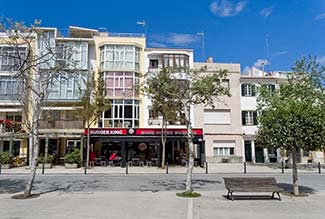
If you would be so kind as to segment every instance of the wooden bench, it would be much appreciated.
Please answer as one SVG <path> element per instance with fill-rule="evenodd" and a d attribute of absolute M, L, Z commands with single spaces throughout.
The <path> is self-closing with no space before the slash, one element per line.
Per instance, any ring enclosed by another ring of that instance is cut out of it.
<path fill-rule="evenodd" d="M 228 190 L 227 197 L 229 199 L 234 200 L 233 192 L 272 192 L 272 196 L 270 197 L 274 198 L 274 194 L 277 193 L 278 197 L 278 200 L 282 201 L 281 200 L 280 192 L 284 190 L 278 186 L 275 177 L 224 177 L 225 188 Z"/>

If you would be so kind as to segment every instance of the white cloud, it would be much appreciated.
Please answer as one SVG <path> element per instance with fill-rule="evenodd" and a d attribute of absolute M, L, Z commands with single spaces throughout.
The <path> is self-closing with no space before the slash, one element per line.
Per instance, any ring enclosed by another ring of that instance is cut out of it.
<path fill-rule="evenodd" d="M 210 11 L 215 15 L 221 17 L 226 17 L 235 16 L 241 12 L 246 7 L 247 3 L 247 1 L 240 1 L 236 3 L 232 2 L 232 0 L 216 0 L 218 1 L 213 1 L 210 5 Z"/>
<path fill-rule="evenodd" d="M 288 53 L 288 51 L 278 51 L 274 53 L 273 52 L 272 56 L 279 56 L 284 55 Z"/>
<path fill-rule="evenodd" d="M 163 43 L 157 42 L 150 42 L 147 44 L 151 47 L 155 47 L 160 48 L 167 47 L 167 45 Z"/>
<path fill-rule="evenodd" d="M 164 47 L 168 46 L 166 45 L 169 44 L 170 44 L 178 46 L 186 46 L 196 42 L 199 40 L 199 36 L 192 34 L 186 34 L 172 33 L 169 33 L 165 34 L 157 34 L 152 36 L 152 38 L 154 41 L 150 43 L 151 46 Z"/>
<path fill-rule="evenodd" d="M 314 18 L 315 21 L 320 20 L 321 20 L 325 19 L 325 13 L 322 13 L 318 15 Z"/>
<path fill-rule="evenodd" d="M 319 64 L 324 65 L 325 65 L 325 56 L 321 56 L 317 57 L 317 60 L 316 60 Z"/>
<path fill-rule="evenodd" d="M 268 60 L 264 59 L 259 59 L 252 65 L 257 68 L 261 68 L 262 67 L 270 64 Z"/>
<path fill-rule="evenodd" d="M 171 33 L 167 38 L 167 42 L 172 44 L 181 45 L 187 45 L 196 42 L 198 38 L 196 35 L 190 34 L 183 34 Z"/>
<path fill-rule="evenodd" d="M 263 8 L 260 12 L 261 15 L 265 18 L 269 17 L 273 12 L 274 8 L 274 6 L 270 6 L 272 7 Z"/>

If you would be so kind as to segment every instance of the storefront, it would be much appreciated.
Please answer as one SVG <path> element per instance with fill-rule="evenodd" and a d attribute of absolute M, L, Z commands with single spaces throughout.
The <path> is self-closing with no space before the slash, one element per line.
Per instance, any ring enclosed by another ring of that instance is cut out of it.
<path fill-rule="evenodd" d="M 125 166 L 127 161 L 129 161 L 135 158 L 144 162 L 153 160 L 157 160 L 157 165 L 161 165 L 162 156 L 161 129 L 157 128 L 129 128 L 131 129 L 123 128 L 92 128 L 90 131 L 90 152 L 95 154 L 96 158 L 109 159 L 109 158 L 113 152 L 119 157 L 121 157 L 121 166 Z M 188 158 L 188 146 L 186 138 L 187 130 L 185 129 L 167 129 L 167 137 L 165 155 L 165 160 L 171 165 L 181 165 L 181 157 Z M 199 165 L 203 165 L 205 154 L 204 148 L 203 133 L 202 129 L 193 129 L 193 134 L 194 152 L 195 160 Z M 84 133 L 87 137 L 87 128 Z"/>

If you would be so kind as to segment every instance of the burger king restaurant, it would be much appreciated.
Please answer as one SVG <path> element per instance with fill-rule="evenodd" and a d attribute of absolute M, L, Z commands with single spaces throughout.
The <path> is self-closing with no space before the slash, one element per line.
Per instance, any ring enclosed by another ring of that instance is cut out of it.
<path fill-rule="evenodd" d="M 125 167 L 127 163 L 129 165 L 140 166 L 144 165 L 153 166 L 160 166 L 161 164 L 163 147 L 162 149 L 161 140 L 162 130 L 158 128 L 90 128 L 90 153 L 96 156 L 96 164 L 103 166 L 105 159 L 112 166 L 120 166 Z M 187 141 L 186 137 L 187 131 L 186 129 L 166 129 L 166 135 L 165 160 L 170 165 L 185 165 L 184 161 L 188 160 L 189 154 Z M 194 156 L 195 160 L 198 165 L 203 165 L 205 154 L 204 150 L 203 129 L 193 129 Z M 117 161 L 111 159 L 113 153 L 118 159 Z M 87 128 L 84 133 L 87 137 Z M 83 151 L 87 151 L 85 147 Z"/>

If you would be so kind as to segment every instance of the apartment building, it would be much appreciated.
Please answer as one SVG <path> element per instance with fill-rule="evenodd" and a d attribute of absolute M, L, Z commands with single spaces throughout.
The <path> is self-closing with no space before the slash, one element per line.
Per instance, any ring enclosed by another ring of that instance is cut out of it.
<path fill-rule="evenodd" d="M 271 90 L 278 89 L 281 83 L 285 83 L 287 79 L 287 72 L 274 71 L 268 73 L 254 67 L 253 67 L 242 74 L 240 78 L 241 94 L 241 107 L 243 134 L 243 141 L 244 149 L 245 161 L 250 162 L 258 163 L 281 162 L 283 158 L 285 161 L 289 158 L 286 156 L 281 158 L 281 153 L 280 149 L 267 149 L 262 147 L 255 144 L 255 137 L 257 133 L 258 129 L 257 114 L 257 88 L 262 85 L 266 86 Z M 309 151 L 304 151 L 302 150 L 298 152 L 297 159 L 298 163 L 313 163 L 324 162 L 324 157 L 323 152 Z"/>
<path fill-rule="evenodd" d="M 231 97 L 221 97 L 214 102 L 214 107 L 201 105 L 195 107 L 194 112 L 194 123 L 196 127 L 202 127 L 203 129 L 205 145 L 205 157 L 208 162 L 242 162 L 243 160 L 242 131 L 240 109 L 240 64 L 220 63 L 213 63 L 212 57 L 205 63 L 194 63 L 194 69 L 200 69 L 205 68 L 205 71 L 200 74 L 207 74 L 221 70 L 227 70 L 228 72 L 227 78 L 222 80 L 221 84 L 230 89 Z"/>
<path fill-rule="evenodd" d="M 21 97 L 22 83 L 15 78 L 15 74 L 17 71 L 17 64 L 19 61 L 17 58 L 18 55 L 22 57 L 26 55 L 26 46 L 21 46 L 16 50 L 8 45 L 6 42 L 7 35 L 4 33 L 0 33 L 0 151 L 8 151 L 12 154 L 16 156 L 27 156 L 27 151 L 28 137 L 25 132 L 23 128 L 23 122 L 22 107 L 19 100 Z"/>
<path fill-rule="evenodd" d="M 185 71 L 193 68 L 193 50 L 191 49 L 154 48 L 146 48 L 145 53 L 145 68 L 148 74 L 156 74 L 164 68 L 169 69 L 173 69 L 173 73 L 178 80 L 189 80 Z M 188 152 L 187 141 L 185 137 L 186 130 L 185 121 L 181 119 L 182 115 L 178 115 L 179 120 L 171 122 L 169 121 L 167 125 L 166 159 L 169 164 L 180 164 L 182 154 L 188 157 Z M 144 95 L 144 128 L 151 130 L 155 130 L 156 135 L 154 139 L 156 139 L 150 143 L 155 146 L 160 152 L 157 160 L 161 161 L 160 153 L 162 153 L 161 138 L 162 116 L 153 113 L 151 100 L 148 96 Z M 193 131 L 194 135 L 195 161 L 199 164 L 203 162 L 202 156 L 204 156 L 202 129 L 194 125 Z M 194 124 L 194 109 L 193 106 L 190 110 L 192 124 Z"/>

